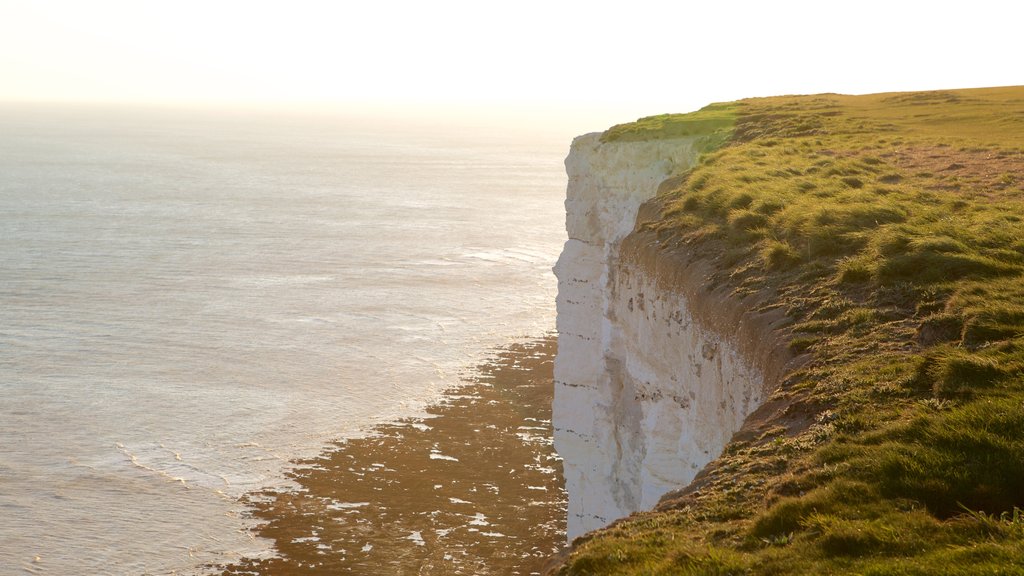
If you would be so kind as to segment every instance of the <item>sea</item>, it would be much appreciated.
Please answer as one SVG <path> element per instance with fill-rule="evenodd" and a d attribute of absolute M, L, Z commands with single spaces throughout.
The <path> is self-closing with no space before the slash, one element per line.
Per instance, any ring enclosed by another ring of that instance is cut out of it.
<path fill-rule="evenodd" d="M 365 435 L 372 426 L 418 415 L 496 348 L 553 331 L 556 282 L 550 270 L 565 239 L 563 212 L 566 133 L 527 124 L 454 123 L 442 118 L 399 119 L 382 115 L 318 112 L 11 104 L 0 106 L 0 574 L 202 574 L 203 566 L 274 553 L 267 542 L 254 535 L 242 498 L 268 489 L 288 489 L 287 470 L 297 460 L 315 456 L 333 441 Z"/>

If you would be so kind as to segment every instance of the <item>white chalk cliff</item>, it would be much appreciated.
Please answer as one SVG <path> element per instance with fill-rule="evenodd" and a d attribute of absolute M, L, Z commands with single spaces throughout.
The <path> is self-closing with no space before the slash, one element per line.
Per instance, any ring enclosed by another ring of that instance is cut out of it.
<path fill-rule="evenodd" d="M 666 492 L 686 486 L 707 463 L 716 458 L 747 417 L 764 399 L 765 376 L 754 360 L 757 342 L 744 342 L 744 314 L 714 314 L 713 296 L 702 297 L 702 267 L 659 257 L 656 235 L 633 230 L 641 204 L 655 195 L 661 182 L 692 167 L 700 151 L 696 137 L 640 142 L 601 142 L 599 133 L 577 137 L 566 160 L 568 178 L 566 226 L 569 238 L 555 268 L 559 283 L 557 307 L 558 349 L 555 365 L 554 427 L 556 449 L 563 458 L 568 498 L 568 536 L 569 540 L 636 511 L 653 507 Z"/>

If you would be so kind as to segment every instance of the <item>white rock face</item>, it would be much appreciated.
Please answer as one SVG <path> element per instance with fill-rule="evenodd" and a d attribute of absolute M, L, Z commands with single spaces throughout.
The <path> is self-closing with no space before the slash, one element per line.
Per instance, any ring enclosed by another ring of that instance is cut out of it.
<path fill-rule="evenodd" d="M 682 290 L 659 287 L 640 266 L 619 260 L 619 245 L 632 230 L 640 203 L 654 196 L 660 182 L 691 167 L 697 157 L 692 138 L 633 143 L 600 143 L 598 133 L 577 137 L 565 162 L 569 179 L 566 204 L 568 240 L 554 271 L 559 280 L 557 309 L 558 351 L 555 363 L 554 427 L 556 449 L 562 455 L 569 499 L 568 536 L 569 540 L 636 511 L 653 507 L 667 491 L 688 485 L 700 469 L 717 456 L 733 434 L 762 400 L 763 378 L 724 335 L 729 327 L 703 327 L 693 318 Z"/>

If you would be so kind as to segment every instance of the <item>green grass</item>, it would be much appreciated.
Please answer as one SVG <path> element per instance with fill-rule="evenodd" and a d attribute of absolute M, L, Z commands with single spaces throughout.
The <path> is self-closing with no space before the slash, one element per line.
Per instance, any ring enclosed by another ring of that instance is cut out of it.
<path fill-rule="evenodd" d="M 667 249 L 702 255 L 716 266 L 713 282 L 732 286 L 737 296 L 760 294 L 759 307 L 785 309 L 790 319 L 789 349 L 811 359 L 785 378 L 771 400 L 785 406 L 758 432 L 728 446 L 697 487 L 657 512 L 640 514 L 578 542 L 557 573 L 561 574 L 1024 574 L 1024 271 L 1024 87 L 857 96 L 825 95 L 754 99 L 713 106 L 694 114 L 655 117 L 610 129 L 606 141 L 712 134 L 718 139 L 677 188 L 655 199 L 662 217 L 645 225 Z"/>
<path fill-rule="evenodd" d="M 698 136 L 704 138 L 709 148 L 720 146 L 731 135 L 736 119 L 736 109 L 732 103 L 712 104 L 695 112 L 683 114 L 665 114 L 642 118 L 634 122 L 614 126 L 603 133 L 601 137 L 601 142 L 630 142 L 691 136 Z"/>

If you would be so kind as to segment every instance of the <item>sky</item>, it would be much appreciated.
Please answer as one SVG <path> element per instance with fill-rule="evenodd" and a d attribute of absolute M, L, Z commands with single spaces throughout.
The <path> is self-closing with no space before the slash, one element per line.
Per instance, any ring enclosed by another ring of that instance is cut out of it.
<path fill-rule="evenodd" d="M 827 92 L 854 93 L 1022 84 L 1020 29 L 1024 8 L 1011 1 L 752 1 L 722 0 L 658 2 L 643 0 L 598 1 L 326 0 L 0 0 L 0 102 L 97 102 L 123 104 L 273 106 L 495 114 L 542 109 L 556 116 L 631 119 L 645 115 L 693 110 L 711 102 L 754 96 Z"/>

